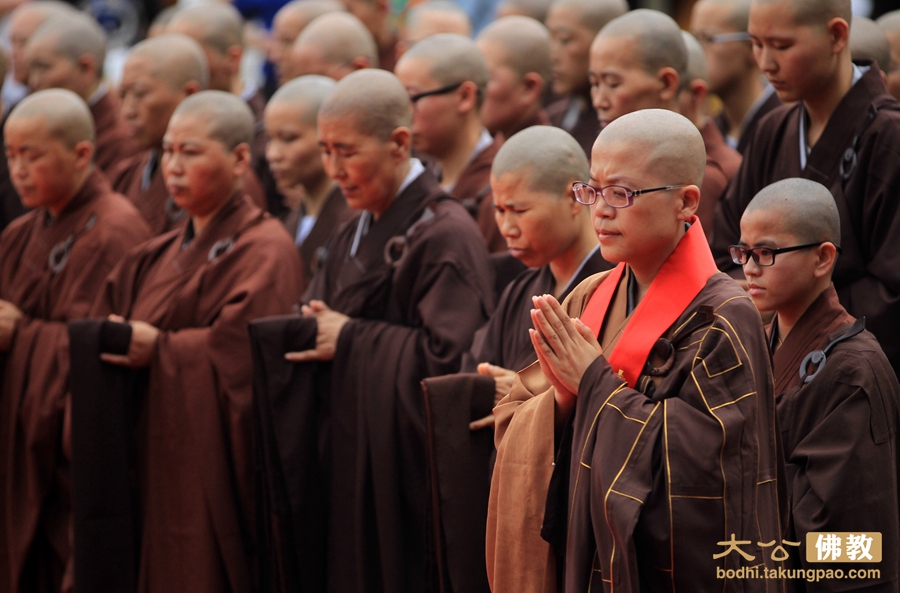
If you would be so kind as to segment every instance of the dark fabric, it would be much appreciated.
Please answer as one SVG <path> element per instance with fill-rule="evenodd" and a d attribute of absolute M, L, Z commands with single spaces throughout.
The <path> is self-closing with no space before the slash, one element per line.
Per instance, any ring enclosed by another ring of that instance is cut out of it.
<path fill-rule="evenodd" d="M 523 130 L 533 126 L 542 125 L 552 125 L 545 109 L 542 108 L 531 117 L 523 121 L 511 132 L 510 137 Z M 497 132 L 496 137 L 501 143 L 507 139 L 505 135 L 501 132 Z"/>
<path fill-rule="evenodd" d="M 459 593 L 489 593 L 484 554 L 485 531 L 490 483 L 491 457 L 493 450 L 493 433 L 487 430 L 469 431 L 469 422 L 490 415 L 494 400 L 494 381 L 489 377 L 473 374 L 458 374 L 426 379 L 422 383 L 425 402 L 431 499 L 434 524 L 439 526 L 434 545 L 438 552 L 441 582 L 449 580 L 451 591 Z"/>
<path fill-rule="evenodd" d="M 776 93 L 772 92 L 769 96 L 760 106 L 760 107 L 749 120 L 743 122 L 741 133 L 736 149 L 742 156 L 746 156 L 748 148 L 759 124 L 763 117 L 773 110 L 781 106 L 782 104 Z M 729 125 L 723 113 L 719 113 L 714 120 L 723 137 L 728 135 L 729 129 Z"/>
<path fill-rule="evenodd" d="M 250 592 L 254 553 L 251 366 L 247 325 L 253 319 L 289 312 L 299 296 L 302 270 L 297 252 L 281 224 L 253 205 L 248 197 L 236 193 L 185 247 L 189 227 L 155 238 L 129 254 L 111 274 L 91 313 L 102 318 L 112 313 L 151 324 L 161 330 L 150 369 L 133 373 L 142 403 L 133 436 L 138 462 L 136 479 L 140 504 L 140 526 L 138 591 Z M 91 431 L 103 431 L 104 426 L 91 426 Z"/>
<path fill-rule="evenodd" d="M 578 142 L 590 161 L 593 145 L 600 131 L 600 126 L 597 112 L 592 106 L 590 97 L 578 96 L 564 97 L 547 106 L 547 115 L 552 125 L 563 129 L 570 133 Z M 573 101 L 579 103 L 579 115 L 574 126 L 568 127 L 564 126 L 566 115 L 571 107 Z"/>
<path fill-rule="evenodd" d="M 898 592 L 898 565 L 900 561 L 900 506 L 898 479 L 897 432 L 900 421 L 900 386 L 874 335 L 866 331 L 841 342 L 829 352 L 825 364 L 809 384 L 801 384 L 799 372 L 802 362 L 811 351 L 823 349 L 855 321 L 840 305 L 834 288 L 829 286 L 806 311 L 774 354 L 777 410 L 786 466 L 789 517 L 785 539 L 804 543 L 791 557 L 797 567 L 813 569 L 846 569 L 846 564 L 806 563 L 805 544 L 807 532 L 881 532 L 883 561 L 865 567 L 880 569 L 880 579 L 854 579 L 853 591 Z M 825 592 L 848 590 L 841 580 L 825 580 L 817 583 L 793 582 L 795 591 Z M 768 331 L 777 335 L 777 321 Z"/>
<path fill-rule="evenodd" d="M 523 272 L 528 269 L 526 265 L 507 251 L 490 254 L 490 260 L 491 266 L 494 272 L 495 286 L 495 301 L 499 301 L 501 296 L 509 284 L 517 278 Z"/>
<path fill-rule="evenodd" d="M 722 135 L 712 120 L 708 120 L 701 131 L 707 155 L 707 159 L 703 181 L 701 188 L 701 201 L 696 213 L 702 224 L 708 240 L 710 240 L 713 234 L 716 205 L 724 193 L 730 181 L 738 172 L 741 162 L 741 157 L 739 153 L 727 145 Z"/>
<path fill-rule="evenodd" d="M 395 34 L 386 46 L 378 48 L 379 68 L 393 73 L 397 60 L 397 52 L 398 38 Z"/>
<path fill-rule="evenodd" d="M 868 329 L 877 337 L 895 372 L 900 368 L 900 252 L 897 247 L 900 234 L 900 168 L 896 164 L 900 151 L 900 104 L 888 94 L 877 68 L 873 66 L 851 89 L 838 105 L 810 155 L 805 169 L 801 171 L 799 161 L 799 131 L 800 105 L 784 106 L 773 111 L 760 123 L 750 151 L 717 210 L 713 252 L 721 270 L 737 275 L 740 271 L 727 254 L 727 245 L 739 243 L 741 216 L 748 203 L 762 188 L 784 178 L 801 177 L 822 183 L 832 191 L 840 214 L 842 255 L 838 259 L 832 279 L 842 304 L 853 317 L 866 317 Z"/>
<path fill-rule="evenodd" d="M 251 149 L 252 159 L 251 166 L 261 186 L 265 201 L 265 209 L 275 217 L 282 219 L 288 215 L 290 211 L 289 207 L 284 203 L 284 198 L 278 190 L 276 182 L 269 168 L 265 155 L 266 146 L 268 138 L 265 132 L 264 123 L 264 113 L 266 105 L 266 98 L 261 88 L 246 101 L 254 117 L 255 132 Z"/>
<path fill-rule="evenodd" d="M 304 266 L 305 276 L 308 282 L 313 276 L 321 263 L 320 259 L 324 256 L 325 246 L 340 226 L 354 216 L 354 212 L 347 204 L 339 187 L 335 185 L 328 195 L 310 232 L 299 248 L 299 253 Z M 290 236 L 295 239 L 298 227 L 304 214 L 303 204 L 299 208 L 290 211 L 284 221 L 285 226 Z"/>
<path fill-rule="evenodd" d="M 121 115 L 121 102 L 114 92 L 108 90 L 99 100 L 90 107 L 96 129 L 94 160 L 95 165 L 108 175 L 117 167 L 120 162 L 131 157 L 137 153 L 132 143 L 131 137 Z"/>
<path fill-rule="evenodd" d="M 500 233 L 494 217 L 492 196 L 490 184 L 490 173 L 493 161 L 502 144 L 502 139 L 495 139 L 492 143 L 478 154 L 463 171 L 449 194 L 461 201 L 466 208 L 475 218 L 489 251 L 493 253 L 507 250 L 506 242 Z"/>

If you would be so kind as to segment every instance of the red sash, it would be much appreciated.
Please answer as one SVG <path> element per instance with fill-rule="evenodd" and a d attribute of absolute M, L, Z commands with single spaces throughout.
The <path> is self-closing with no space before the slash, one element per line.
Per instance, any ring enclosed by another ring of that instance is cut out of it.
<path fill-rule="evenodd" d="M 653 347 L 666 330 L 673 324 L 704 287 L 711 276 L 718 271 L 699 221 L 695 215 L 690 227 L 659 271 L 644 297 L 635 309 L 631 318 L 613 350 L 607 357 L 614 371 L 633 388 L 642 372 L 645 364 Z M 598 336 L 613 296 L 624 274 L 625 266 L 624 262 L 618 264 L 592 295 L 581 317 L 582 321 Z"/>

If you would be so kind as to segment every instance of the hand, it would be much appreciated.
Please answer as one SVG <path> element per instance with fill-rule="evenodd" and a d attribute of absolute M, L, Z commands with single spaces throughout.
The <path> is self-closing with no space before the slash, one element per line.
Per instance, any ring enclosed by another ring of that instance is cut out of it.
<path fill-rule="evenodd" d="M 515 372 L 498 366 L 487 363 L 480 363 L 477 367 L 477 372 L 482 375 L 492 376 L 495 381 L 495 396 L 494 405 L 496 406 L 511 390 L 516 374 Z M 469 427 L 472 431 L 494 426 L 494 416 L 492 414 L 470 423 Z"/>
<path fill-rule="evenodd" d="M 133 368 L 142 368 L 150 366 L 153 359 L 160 330 L 146 322 L 138 321 L 128 321 L 117 315 L 109 315 L 109 320 L 119 323 L 128 323 L 132 329 L 131 341 L 126 355 L 119 355 L 108 353 L 101 353 L 101 359 L 106 363 Z"/>
<path fill-rule="evenodd" d="M 315 317 L 317 322 L 316 349 L 299 352 L 290 352 L 285 354 L 285 359 L 291 362 L 322 361 L 333 360 L 337 341 L 344 324 L 351 319 L 347 316 L 332 310 L 322 301 L 314 300 L 302 307 L 301 311 L 304 316 Z"/>
<path fill-rule="evenodd" d="M 0 300 L 0 352 L 5 352 L 10 350 L 12 346 L 12 339 L 18 321 L 24 317 L 24 314 L 14 305 L 10 301 Z"/>
<path fill-rule="evenodd" d="M 598 356 L 602 355 L 602 349 L 590 329 L 579 320 L 569 317 L 555 298 L 549 295 L 532 298 L 536 308 L 530 311 L 535 330 L 530 330 L 531 338 L 543 370 L 553 386 L 567 394 L 575 395 L 585 372 Z"/>

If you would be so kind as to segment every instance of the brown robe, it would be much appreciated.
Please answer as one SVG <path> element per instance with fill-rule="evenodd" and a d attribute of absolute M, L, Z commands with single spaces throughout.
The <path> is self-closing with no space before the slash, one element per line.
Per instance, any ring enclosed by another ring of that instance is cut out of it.
<path fill-rule="evenodd" d="M 774 353 L 773 359 L 778 417 L 785 457 L 789 516 L 785 539 L 803 542 L 798 553 L 791 555 L 795 566 L 812 569 L 846 569 L 848 565 L 810 564 L 806 562 L 806 533 L 811 532 L 881 532 L 883 561 L 864 567 L 880 569 L 880 579 L 853 579 L 854 590 L 897 592 L 900 557 L 900 500 L 898 494 L 897 430 L 900 425 L 900 386 L 874 336 L 868 330 L 842 341 L 828 352 L 825 364 L 811 382 L 802 384 L 799 371 L 806 356 L 816 350 L 822 350 L 837 337 L 845 333 L 855 320 L 839 303 L 836 291 L 832 285 L 813 302 Z M 844 581 L 830 580 L 807 584 L 798 579 L 795 591 L 847 591 Z M 768 328 L 771 347 L 777 336 L 777 319 Z"/>
<path fill-rule="evenodd" d="M 490 252 L 494 253 L 507 250 L 506 242 L 500 233 L 494 217 L 492 195 L 490 184 L 490 173 L 493 161 L 502 144 L 502 139 L 495 138 L 493 142 L 472 159 L 463 171 L 449 194 L 461 201 L 466 208 L 476 219 L 478 227 Z"/>
<path fill-rule="evenodd" d="M 341 331 L 332 363 L 284 364 L 283 348 L 309 345 L 315 334 L 295 337 L 304 325 L 290 320 L 277 320 L 268 340 L 254 344 L 269 355 L 256 357 L 258 385 L 268 386 L 256 395 L 263 404 L 289 402 L 297 412 L 274 414 L 269 423 L 282 446 L 274 472 L 283 473 L 293 505 L 280 511 L 287 526 L 328 513 L 327 590 L 337 593 L 374 591 L 415 592 L 437 591 L 433 525 L 428 501 L 429 487 L 425 449 L 425 416 L 420 382 L 425 378 L 454 372 L 476 329 L 485 323 L 492 308 L 492 281 L 486 251 L 473 221 L 457 201 L 448 197 L 426 170 L 403 191 L 360 240 L 356 257 L 349 256 L 360 216 L 343 226 L 332 242 L 323 265 L 303 298 L 320 300 L 351 318 Z M 323 533 L 309 528 L 293 530 L 294 548 L 282 550 L 286 571 L 305 560 L 299 550 L 324 550 Z M 329 430 L 300 443 L 290 433 L 314 434 L 323 423 Z M 327 377 L 316 384 L 300 377 L 325 372 Z M 288 585 L 287 590 L 326 590 L 320 586 Z M 326 579 L 301 569 L 300 580 Z M 267 475 L 268 487 L 278 489 L 277 475 Z M 285 532 L 280 529 L 273 545 L 281 547 Z M 320 470 L 308 467 L 311 458 L 317 459 Z M 318 476 L 331 474 L 330 484 Z M 324 508 L 308 501 L 326 501 Z M 307 489 L 305 497 L 295 493 Z"/>
<path fill-rule="evenodd" d="M 142 393 L 139 419 L 133 435 L 140 506 L 140 545 L 115 551 L 114 557 L 103 557 L 107 567 L 130 563 L 134 549 L 139 549 L 138 592 L 250 592 L 253 548 L 253 466 L 251 450 L 251 366 L 247 325 L 252 319 L 289 312 L 300 295 L 301 269 L 298 255 L 281 223 L 258 209 L 247 196 L 235 194 L 195 238 L 192 224 L 155 239 L 129 254 L 110 276 L 91 313 L 102 318 L 112 313 L 151 324 L 161 330 L 150 369 L 133 372 L 103 365 L 93 381 L 73 380 L 73 456 L 91 450 L 104 426 L 85 431 L 80 419 L 99 404 L 91 397 L 91 388 L 126 399 Z M 91 514 L 75 514 L 76 589 L 96 592 L 98 556 L 107 539 L 120 537 L 113 519 L 118 518 L 113 506 Z M 103 473 L 120 454 L 114 450 L 83 461 L 75 476 L 85 490 L 76 490 L 76 502 L 86 509 L 82 496 L 98 483 L 118 484 L 129 480 L 128 474 Z M 84 340 L 84 330 L 74 330 L 73 339 Z M 88 562 L 80 566 L 78 553 Z"/>
<path fill-rule="evenodd" d="M 545 109 L 542 109 L 516 127 L 510 135 L 510 137 L 523 130 L 533 126 L 542 125 L 551 125 L 549 117 Z M 508 138 L 501 132 L 498 132 L 495 136 L 501 143 Z"/>
<path fill-rule="evenodd" d="M 701 188 L 701 200 L 696 214 L 703 224 L 707 239 L 711 241 L 713 231 L 716 205 L 724 193 L 730 181 L 738 172 L 741 162 L 741 154 L 727 145 L 721 133 L 712 120 L 707 119 L 706 123 L 701 131 L 707 155 L 707 159 L 703 181 Z"/>
<path fill-rule="evenodd" d="M 896 373 L 900 368 L 900 251 L 896 248 L 900 240 L 900 167 L 895 166 L 900 150 L 900 104 L 889 95 L 877 67 L 873 66 L 850 90 L 837 106 L 821 136 L 809 155 L 805 169 L 800 169 L 799 132 L 800 104 L 780 107 L 772 112 L 760 123 L 750 151 L 717 209 L 713 248 L 719 268 L 736 276 L 742 272 L 727 253 L 727 246 L 739 243 L 741 217 L 748 203 L 765 186 L 785 178 L 800 177 L 820 182 L 831 190 L 840 213 L 842 254 L 838 259 L 832 278 L 842 304 L 853 317 L 866 317 L 868 328 L 878 339 Z"/>
<path fill-rule="evenodd" d="M 394 71 L 397 61 L 397 47 L 399 39 L 395 32 L 392 37 L 387 46 L 377 48 L 378 50 L 379 68 L 390 72 Z"/>
<path fill-rule="evenodd" d="M 94 162 L 105 174 L 109 175 L 115 170 L 119 163 L 131 157 L 137 153 L 132 143 L 131 137 L 121 116 L 121 106 L 119 98 L 111 91 L 106 91 L 97 102 L 90 106 L 90 110 L 93 117 L 96 131 L 95 142 Z"/>
<path fill-rule="evenodd" d="M 749 298 L 727 275 L 715 274 L 663 337 L 673 345 L 672 368 L 658 377 L 641 376 L 636 383 L 642 390 L 628 388 L 602 355 L 587 369 L 580 386 L 576 408 L 561 435 L 555 434 L 554 391 L 536 363 L 519 373 L 511 393 L 495 409 L 498 450 L 489 510 L 487 553 L 493 591 L 557 591 L 556 559 L 540 530 L 565 552 L 565 592 L 599 591 L 633 593 L 641 591 L 764 591 L 776 582 L 716 579 L 717 567 L 736 568 L 742 565 L 736 552 L 714 561 L 720 542 L 733 534 L 752 543 L 741 548 L 756 557 L 752 564 L 762 564 L 765 551 L 757 543 L 780 538 L 776 482 L 781 467 L 776 445 L 774 401 L 764 334 L 758 313 Z M 599 339 L 607 353 L 612 349 L 630 318 L 626 311 L 628 280 L 622 279 Z M 608 272 L 588 278 L 571 293 L 562 306 L 573 316 L 579 316 Z M 651 353 L 651 365 L 661 369 L 664 359 Z M 555 439 L 560 436 L 559 457 L 555 455 Z"/>
<path fill-rule="evenodd" d="M 742 156 L 746 156 L 748 148 L 759 124 L 763 117 L 773 110 L 782 105 L 780 100 L 775 92 L 772 92 L 762 103 L 757 111 L 752 114 L 750 118 L 745 120 L 742 124 L 740 137 L 737 144 L 736 149 Z M 719 113 L 714 120 L 723 138 L 728 134 L 730 127 L 723 113 Z"/>
<path fill-rule="evenodd" d="M 560 99 L 548 105 L 546 110 L 551 124 L 567 131 L 576 139 L 590 161 L 593 145 L 600 131 L 600 126 L 597 113 L 592 104 L 589 96 L 571 95 Z M 573 109 L 577 110 L 578 116 L 573 125 L 568 125 L 568 113 Z"/>
<path fill-rule="evenodd" d="M 34 591 L 40 585 L 59 592 L 62 570 L 70 559 L 71 502 L 67 453 L 63 453 L 63 419 L 68 403 L 68 341 L 65 322 L 86 317 L 95 296 L 122 255 L 152 235 L 139 213 L 122 195 L 112 193 L 104 174 L 95 170 L 62 213 L 53 220 L 45 209 L 35 210 L 13 222 L 0 237 L 0 298 L 16 305 L 26 316 L 18 324 L 11 351 L 0 356 L 0 524 L 0 591 Z"/>
<path fill-rule="evenodd" d="M 311 230 L 303 242 L 298 248 L 301 259 L 303 263 L 306 281 L 311 280 L 320 265 L 325 252 L 325 246 L 340 226 L 354 216 L 354 212 L 347 204 L 339 187 L 335 185 L 327 196 Z M 297 208 L 292 210 L 284 220 L 284 224 L 290 236 L 295 239 L 301 219 L 304 215 L 304 209 L 302 204 Z"/>
<path fill-rule="evenodd" d="M 160 235 L 175 229 L 182 228 L 189 217 L 184 210 L 177 206 L 167 190 L 156 150 L 150 149 L 121 162 L 109 176 L 113 188 L 130 199 L 147 221 L 154 235 Z M 259 181 L 253 171 L 248 169 L 244 177 L 244 191 L 258 207 L 265 209 L 266 205 L 264 193 Z M 147 186 L 143 187 L 145 172 L 152 159 L 152 171 Z"/>

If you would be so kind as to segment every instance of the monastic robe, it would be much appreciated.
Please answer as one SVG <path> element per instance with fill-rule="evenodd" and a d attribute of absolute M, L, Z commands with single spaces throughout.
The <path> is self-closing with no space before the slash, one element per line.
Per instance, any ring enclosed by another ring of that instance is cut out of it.
<path fill-rule="evenodd" d="M 347 204 L 339 187 L 335 185 L 326 198 L 311 230 L 298 248 L 303 265 L 307 282 L 311 279 L 321 263 L 320 259 L 324 257 L 326 244 L 341 224 L 353 217 L 353 211 Z M 304 209 L 302 204 L 297 208 L 292 210 L 284 221 L 285 226 L 290 236 L 296 238 L 298 227 L 304 215 Z"/>
<path fill-rule="evenodd" d="M 120 162 L 133 156 L 137 152 L 132 143 L 131 137 L 121 115 L 121 104 L 119 99 L 113 91 L 106 91 L 97 101 L 90 106 L 90 110 L 93 117 L 96 131 L 94 161 L 95 165 L 108 175 L 117 167 Z"/>
<path fill-rule="evenodd" d="M 716 271 L 700 226 L 695 222 L 663 267 L 639 305 L 629 314 L 630 271 L 624 265 L 585 280 L 562 305 L 571 316 L 580 317 L 596 333 L 605 352 L 584 372 L 575 408 L 563 430 L 555 429 L 555 392 L 536 363 L 519 373 L 511 393 L 495 408 L 497 455 L 489 512 L 487 553 L 494 593 L 510 591 L 557 591 L 556 560 L 540 536 L 541 528 L 565 560 L 564 591 L 764 591 L 767 582 L 717 579 L 717 570 L 767 563 L 760 544 L 780 538 L 776 481 L 782 468 L 777 452 L 774 402 L 763 327 L 754 305 L 733 280 Z M 754 560 L 745 564 L 736 552 L 713 559 L 733 532 Z M 605 313 L 591 303 L 605 295 L 609 306 Z M 554 456 L 556 437 L 561 437 L 558 457 Z"/>
<path fill-rule="evenodd" d="M 756 109 L 747 114 L 741 128 L 741 133 L 735 148 L 742 156 L 746 156 L 748 148 L 755 133 L 756 129 L 763 117 L 773 110 L 782 105 L 781 101 L 774 91 L 767 94 L 763 100 Z M 728 135 L 730 126 L 725 118 L 724 113 L 720 113 L 713 119 L 724 138 Z"/>
<path fill-rule="evenodd" d="M 154 235 L 158 235 L 183 227 L 190 216 L 176 204 L 166 187 L 158 154 L 155 150 L 147 150 L 121 162 L 109 176 L 114 189 L 129 198 L 146 219 Z M 260 183 L 253 171 L 248 170 L 243 179 L 244 193 L 250 197 L 253 203 L 262 209 L 266 209 L 266 200 Z"/>
<path fill-rule="evenodd" d="M 373 591 L 420 592 L 437 590 L 434 531 L 430 514 L 423 401 L 420 383 L 424 378 L 454 372 L 476 329 L 486 321 L 492 309 L 492 283 L 487 254 L 474 222 L 458 201 L 448 197 L 426 170 L 401 193 L 358 241 L 356 256 L 351 255 L 360 216 L 343 226 L 330 245 L 323 267 L 318 271 L 303 300 L 321 299 L 333 309 L 351 317 L 341 330 L 332 363 L 285 364 L 281 348 L 301 345 L 287 329 L 302 327 L 287 320 L 270 334 L 279 345 L 264 360 L 266 375 L 261 378 L 266 385 L 283 384 L 284 390 L 257 396 L 263 402 L 278 397 L 304 402 L 307 409 L 294 415 L 283 413 L 271 419 L 275 433 L 284 435 L 284 429 L 309 433 L 323 423 L 329 427 L 324 436 L 311 438 L 305 451 L 296 443 L 279 453 L 284 460 L 302 460 L 321 455 L 322 473 L 316 473 L 303 462 L 304 477 L 297 480 L 297 462 L 284 466 L 286 476 L 300 488 L 319 487 L 327 492 L 307 496 L 328 501 L 329 532 L 327 548 L 327 590 L 337 593 Z M 316 533 L 309 528 L 296 535 L 299 548 L 324 550 L 323 541 L 309 541 Z M 290 382 L 315 369 L 326 370 L 331 378 L 325 381 Z M 312 516 L 304 506 L 292 507 L 287 524 Z M 304 393 L 289 392 L 291 385 L 306 385 Z M 299 586 L 300 592 L 325 589 Z M 331 474 L 329 480 L 311 478 Z M 327 445 L 314 445 L 319 438 Z"/>
<path fill-rule="evenodd" d="M 0 237 L 0 299 L 14 303 L 26 316 L 18 323 L 11 351 L 0 355 L 0 508 L 0 589 L 7 591 L 31 591 L 40 583 L 60 591 L 60 578 L 71 553 L 68 457 L 62 447 L 64 413 L 68 403 L 68 341 L 65 322 L 86 317 L 93 301 L 109 273 L 123 254 L 152 235 L 137 210 L 123 196 L 113 193 L 104 175 L 95 169 L 66 208 L 55 219 L 44 209 L 35 210 L 13 222 Z"/>
<path fill-rule="evenodd" d="M 547 114 L 551 124 L 568 132 L 576 139 L 590 161 L 593 145 L 600 131 L 600 126 L 597 113 L 591 102 L 590 97 L 579 95 L 574 95 L 557 100 L 547 106 Z"/>
<path fill-rule="evenodd" d="M 107 568 L 132 562 L 131 551 L 139 549 L 138 592 L 250 592 L 253 549 L 253 485 L 250 346 L 246 327 L 252 319 L 289 312 L 300 295 L 301 267 L 297 252 L 280 222 L 258 209 L 246 195 L 234 194 L 196 237 L 191 224 L 155 239 L 127 255 L 111 275 L 93 308 L 93 316 L 120 315 L 130 320 L 145 321 L 161 330 L 150 368 L 133 372 L 101 364 L 95 376 L 76 385 L 73 377 L 73 454 L 77 460 L 81 445 L 92 449 L 95 439 L 103 438 L 104 426 L 82 427 L 80 419 L 99 404 L 92 390 L 123 400 L 136 390 L 142 401 L 131 447 L 137 452 L 136 472 L 140 504 L 140 545 L 114 551 L 122 557 L 106 557 Z M 92 550 L 102 550 L 106 538 L 118 538 L 114 506 L 75 517 L 76 589 L 96 591 L 97 578 Z M 79 498 L 100 483 L 121 484 L 129 474 L 105 475 L 108 465 L 103 455 L 93 456 L 74 472 L 76 503 L 85 509 L 91 502 Z M 85 329 L 78 328 L 72 338 L 85 339 Z M 89 562 L 80 571 L 79 554 Z M 125 388 L 120 377 L 123 372 L 130 378 Z M 121 453 L 113 449 L 107 454 L 115 458 Z M 99 352 L 86 353 L 94 360 Z"/>
<path fill-rule="evenodd" d="M 773 111 L 761 122 L 739 172 L 720 203 L 716 216 L 713 250 L 721 270 L 734 274 L 740 271 L 727 254 L 727 246 L 739 243 L 741 217 L 748 203 L 765 186 L 785 178 L 800 177 L 820 182 L 831 190 L 840 213 L 842 254 L 838 259 L 834 272 L 834 284 L 842 304 L 853 317 L 866 317 L 868 328 L 878 339 L 896 373 L 900 367 L 900 251 L 897 247 L 900 236 L 900 170 L 896 165 L 900 149 L 900 104 L 889 95 L 877 68 L 871 67 L 841 100 L 808 157 L 806 167 L 801 170 L 799 137 L 801 105 L 783 106 Z"/>
<path fill-rule="evenodd" d="M 701 188 L 701 198 L 697 213 L 698 218 L 705 224 L 704 229 L 707 235 L 707 240 L 711 239 L 714 222 L 716 205 L 724 193 L 730 181 L 738 172 L 741 162 L 741 154 L 727 145 L 721 133 L 711 119 L 707 120 L 701 132 L 705 147 L 707 158 L 703 181 Z"/>
<path fill-rule="evenodd" d="M 462 172 L 449 194 L 461 201 L 466 208 L 476 219 L 478 227 L 487 245 L 489 251 L 493 253 L 507 250 L 506 241 L 502 236 L 494 218 L 492 194 L 490 183 L 490 173 L 493 161 L 502 144 L 502 139 L 495 138 L 493 142 L 476 155 Z"/>
<path fill-rule="evenodd" d="M 900 424 L 900 386 L 874 336 L 868 330 L 842 341 L 827 353 L 825 364 L 809 383 L 802 383 L 800 373 L 804 359 L 813 351 L 825 349 L 833 340 L 846 332 L 855 321 L 839 303 L 836 291 L 832 285 L 813 302 L 774 353 L 773 360 L 778 418 L 785 456 L 789 519 L 785 539 L 801 543 L 800 548 L 788 548 L 795 566 L 813 569 L 848 569 L 846 564 L 807 564 L 806 559 L 806 533 L 811 532 L 881 532 L 883 559 L 879 564 L 861 564 L 857 567 L 880 569 L 880 579 L 853 579 L 853 590 L 897 592 L 900 555 L 900 502 L 898 495 L 897 429 Z M 846 591 L 847 583 L 840 580 L 825 580 L 817 583 L 796 582 L 797 591 Z M 777 318 L 768 328 L 771 348 L 777 339 Z M 811 375 L 817 367 L 812 365 L 807 370 Z"/>
<path fill-rule="evenodd" d="M 397 54 L 398 38 L 397 34 L 393 34 L 387 45 L 378 47 L 379 68 L 390 72 L 394 71 L 398 58 Z"/>

